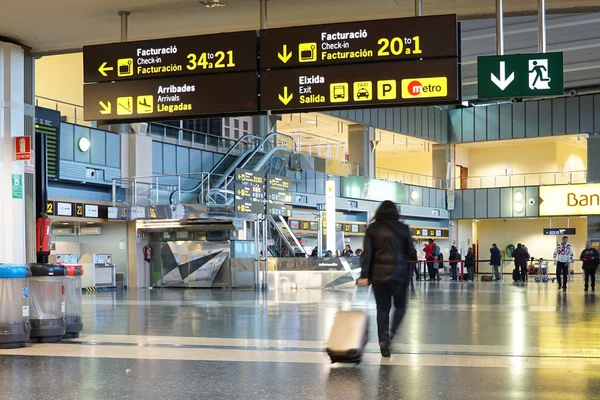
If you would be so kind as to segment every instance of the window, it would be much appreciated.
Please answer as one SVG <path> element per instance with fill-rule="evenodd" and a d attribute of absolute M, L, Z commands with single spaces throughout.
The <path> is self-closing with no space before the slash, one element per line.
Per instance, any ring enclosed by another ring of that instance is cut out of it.
<path fill-rule="evenodd" d="M 234 131 L 235 139 L 239 139 L 240 138 L 240 134 L 238 129 L 234 129 Z"/>
<path fill-rule="evenodd" d="M 248 121 L 243 121 L 243 129 L 245 133 L 247 133 L 249 129 L 249 125 Z"/>
<path fill-rule="evenodd" d="M 234 127 L 239 129 L 239 119 L 234 119 Z"/>
<path fill-rule="evenodd" d="M 229 127 L 225 127 L 225 129 L 224 136 L 229 138 L 230 136 L 230 129 Z"/>

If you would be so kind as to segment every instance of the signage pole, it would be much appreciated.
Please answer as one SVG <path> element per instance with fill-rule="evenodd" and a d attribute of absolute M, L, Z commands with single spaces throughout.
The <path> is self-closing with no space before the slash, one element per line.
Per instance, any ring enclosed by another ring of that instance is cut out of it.
<path fill-rule="evenodd" d="M 267 115 L 265 116 L 263 115 L 258 117 L 259 121 L 258 125 L 259 127 L 259 131 L 258 136 L 267 137 L 271 131 L 270 126 L 270 118 L 271 112 L 267 110 Z M 267 29 L 268 24 L 267 19 L 268 14 L 267 11 L 267 0 L 260 0 L 260 29 Z"/>
<path fill-rule="evenodd" d="M 318 230 L 319 228 L 317 239 L 317 257 L 322 257 L 323 251 L 323 213 L 322 211 L 318 211 Z"/>
<path fill-rule="evenodd" d="M 546 53 L 546 19 L 545 0 L 538 0 L 538 49 L 539 53 Z"/>
<path fill-rule="evenodd" d="M 259 252 L 260 252 L 259 247 L 259 219 L 258 214 L 254 222 L 254 231 L 255 251 L 255 255 L 254 278 L 254 291 L 260 291 L 259 278 L 260 257 Z"/>
<path fill-rule="evenodd" d="M 415 16 L 422 16 L 422 0 L 415 0 Z"/>
<path fill-rule="evenodd" d="M 504 36 L 503 13 L 503 0 L 496 0 L 496 45 L 497 55 L 504 55 Z"/>
<path fill-rule="evenodd" d="M 269 288 L 268 281 L 268 262 L 267 264 L 268 256 L 268 248 L 267 250 L 268 242 L 268 226 L 267 215 L 265 214 L 262 219 L 263 239 L 263 255 L 262 259 L 263 267 L 263 273 L 262 292 L 268 292 Z"/>
<path fill-rule="evenodd" d="M 118 14 L 121 18 L 121 42 L 127 42 L 128 40 L 128 18 L 131 13 L 128 11 L 119 11 Z"/>

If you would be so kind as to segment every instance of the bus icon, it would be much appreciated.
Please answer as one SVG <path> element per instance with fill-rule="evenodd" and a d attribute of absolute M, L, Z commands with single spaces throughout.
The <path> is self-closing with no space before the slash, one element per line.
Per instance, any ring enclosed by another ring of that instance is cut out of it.
<path fill-rule="evenodd" d="M 348 83 L 334 83 L 330 85 L 330 101 L 335 103 L 336 102 L 348 102 Z"/>

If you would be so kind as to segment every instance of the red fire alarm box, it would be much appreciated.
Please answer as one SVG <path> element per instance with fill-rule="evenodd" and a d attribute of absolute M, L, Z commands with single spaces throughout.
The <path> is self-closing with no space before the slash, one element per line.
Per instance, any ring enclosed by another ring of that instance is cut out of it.
<path fill-rule="evenodd" d="M 15 138 L 15 157 L 16 161 L 31 161 L 31 138 L 28 136 L 21 136 Z"/>

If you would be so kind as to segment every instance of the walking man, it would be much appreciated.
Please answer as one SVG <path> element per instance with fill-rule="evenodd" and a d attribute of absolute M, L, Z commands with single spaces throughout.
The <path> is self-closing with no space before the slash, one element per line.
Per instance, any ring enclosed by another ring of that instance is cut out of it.
<path fill-rule="evenodd" d="M 495 243 L 491 247 L 490 252 L 490 264 L 491 264 L 493 268 L 493 273 L 496 281 L 497 280 L 501 280 L 501 276 L 499 270 L 499 268 L 502 262 L 502 256 L 500 251 Z"/>
<path fill-rule="evenodd" d="M 564 236 L 561 242 L 557 245 L 553 255 L 556 266 L 556 275 L 559 288 L 566 292 L 567 288 L 567 284 L 569 273 L 569 266 L 573 259 L 573 252 L 570 244 L 568 244 L 568 237 Z"/>
<path fill-rule="evenodd" d="M 587 240 L 586 247 L 581 254 L 580 259 L 583 263 L 583 269 L 585 273 L 585 285 L 584 290 L 588 292 L 589 282 L 591 277 L 591 291 L 595 291 L 595 276 L 598 266 L 600 259 L 600 255 L 598 251 L 594 248 L 592 246 L 591 242 Z"/>

